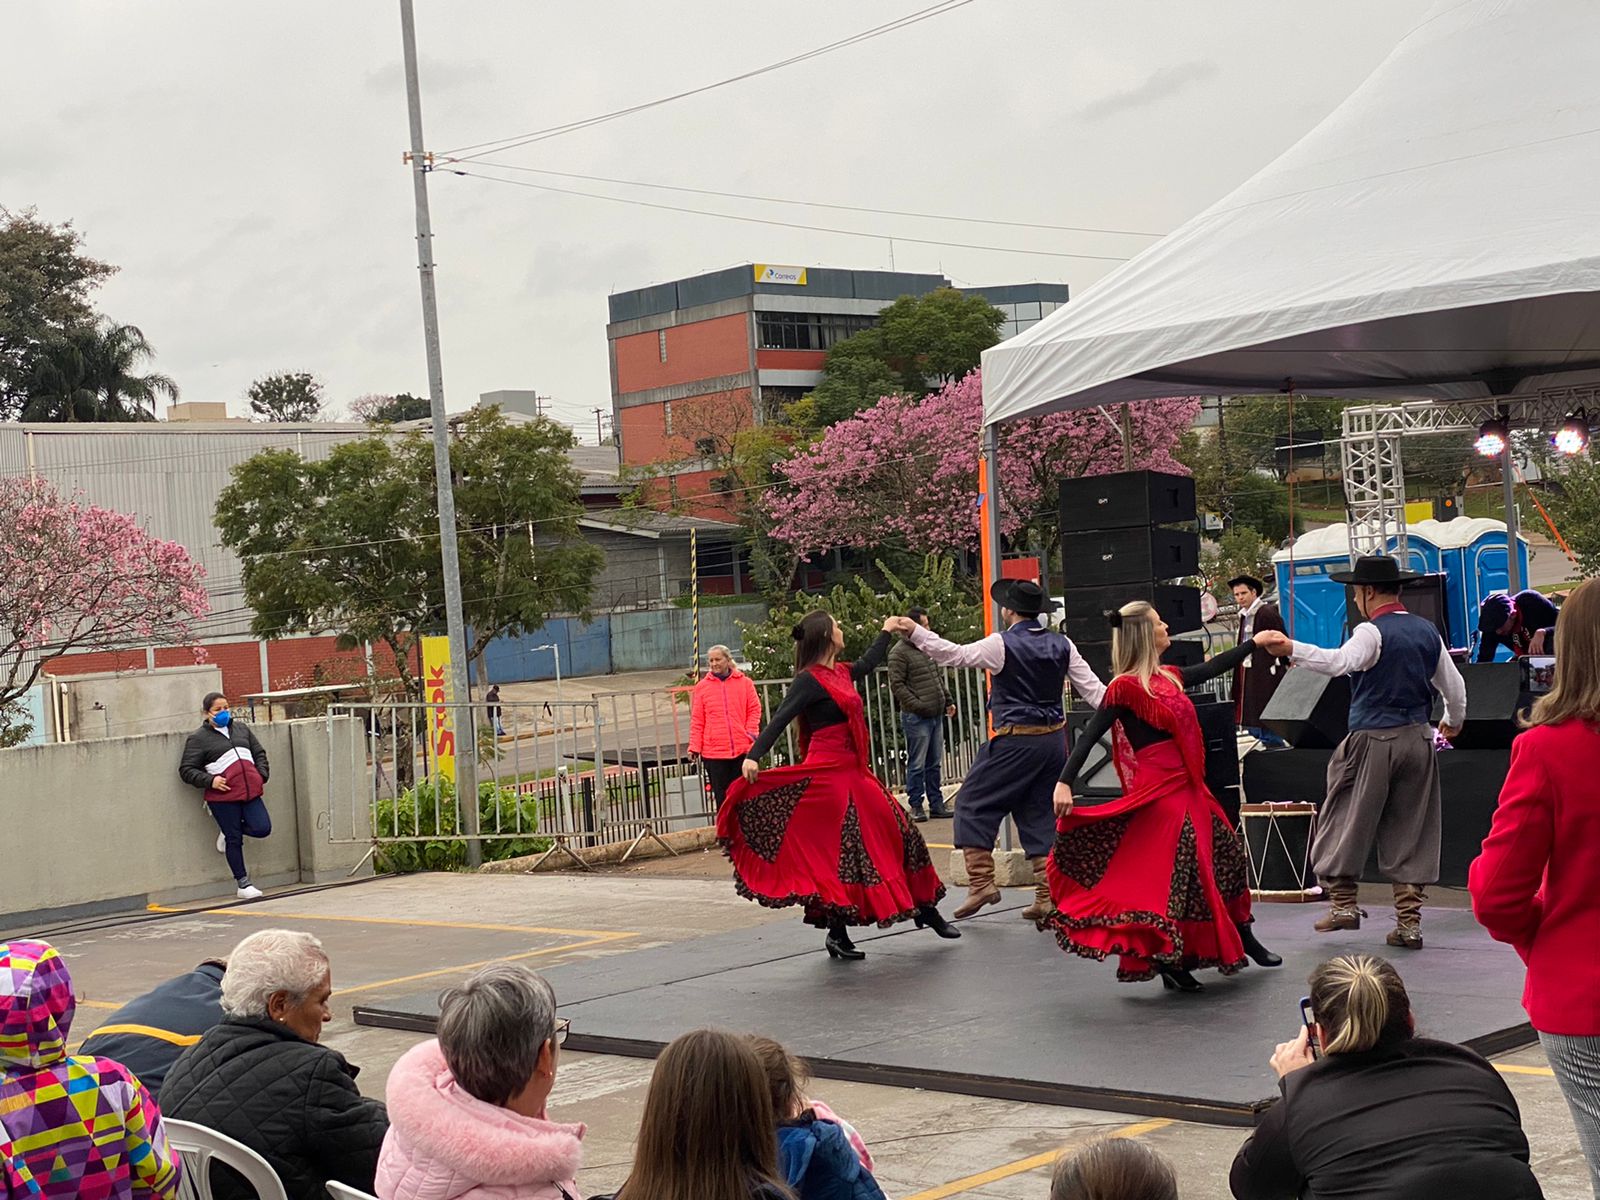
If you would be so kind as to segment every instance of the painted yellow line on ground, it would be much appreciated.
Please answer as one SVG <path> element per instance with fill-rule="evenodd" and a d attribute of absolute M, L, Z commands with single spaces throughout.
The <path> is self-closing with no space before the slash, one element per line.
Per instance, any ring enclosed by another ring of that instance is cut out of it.
<path fill-rule="evenodd" d="M 380 989 L 442 976 L 468 972 L 498 961 L 518 961 L 606 944 L 638 936 L 634 933 L 613 933 L 605 933 L 586 940 L 521 953 L 502 956 L 395 978 L 371 982 L 347 988 L 335 988 L 335 995 L 343 996 Z"/>
<path fill-rule="evenodd" d="M 905 1200 L 942 1200 L 1020 1174 L 1053 1164 L 1060 1155 L 1061 1149 L 1039 1154 L 956 1180 L 909 1196 Z M 1154 1119 L 1119 1128 L 1106 1136 L 1117 1138 L 1134 1138 L 1173 1125 L 1172 1119 Z"/>
<path fill-rule="evenodd" d="M 77 999 L 75 1002 L 77 1007 L 81 1007 L 110 1010 L 115 1010 L 122 1007 L 122 1004 L 109 1002 L 84 999 Z"/>
<path fill-rule="evenodd" d="M 1548 1067 L 1495 1063 L 1496 1069 L 1502 1073 L 1554 1077 L 1553 1069 Z"/>
<path fill-rule="evenodd" d="M 589 938 L 609 937 L 619 931 L 608 931 L 487 923 L 461 922 L 287 912 L 254 907 L 208 908 L 189 909 L 150 905 L 149 911 L 171 914 L 209 915 L 336 922 L 514 933 L 536 933 Z"/>

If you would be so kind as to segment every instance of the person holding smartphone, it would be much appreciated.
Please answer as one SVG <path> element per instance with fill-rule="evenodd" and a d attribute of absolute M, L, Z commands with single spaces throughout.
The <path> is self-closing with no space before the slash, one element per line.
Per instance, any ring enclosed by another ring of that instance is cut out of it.
<path fill-rule="evenodd" d="M 1335 1196 L 1360 1196 L 1367 1200 L 1531 1200 L 1543 1196 L 1529 1166 L 1529 1150 L 1513 1095 L 1492 1065 L 1466 1047 L 1417 1036 L 1408 996 L 1401 978 L 1389 962 L 1366 954 L 1334 957 L 1313 970 L 1298 1034 L 1276 1047 L 1269 1063 L 1280 1080 L 1281 1100 L 1269 1108 L 1234 1160 L 1229 1182 L 1235 1200 L 1313 1200 Z"/>

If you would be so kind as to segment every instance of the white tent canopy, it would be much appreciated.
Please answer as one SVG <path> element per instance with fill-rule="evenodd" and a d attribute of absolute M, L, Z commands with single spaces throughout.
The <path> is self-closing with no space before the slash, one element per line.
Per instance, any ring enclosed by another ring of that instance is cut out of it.
<path fill-rule="evenodd" d="M 1600 379 L 1600 70 L 1600 3 L 1586 0 L 1442 0 L 1342 106 L 1255 177 L 1037 325 L 982 355 L 987 424 L 1058 410 L 1174 395 L 1272 392 L 1291 384 L 1298 393 L 1467 399 Z"/>

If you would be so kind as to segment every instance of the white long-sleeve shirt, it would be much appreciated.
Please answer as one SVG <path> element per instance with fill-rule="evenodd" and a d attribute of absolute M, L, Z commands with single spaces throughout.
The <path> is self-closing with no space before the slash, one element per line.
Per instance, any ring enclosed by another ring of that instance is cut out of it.
<path fill-rule="evenodd" d="M 1292 641 L 1291 661 L 1296 665 L 1324 675 L 1339 676 L 1370 669 L 1377 663 L 1382 649 L 1382 632 L 1373 621 L 1367 621 L 1358 625 L 1344 645 L 1336 649 L 1318 647 L 1298 641 Z M 1464 680 L 1441 639 L 1438 660 L 1430 682 L 1445 700 L 1441 724 L 1458 729 L 1465 719 L 1467 698 Z"/>
<path fill-rule="evenodd" d="M 1005 645 L 1002 636 L 997 633 L 964 645 L 949 642 L 926 628 L 920 626 L 910 635 L 913 644 L 939 666 L 980 668 L 990 672 L 999 672 L 1005 665 Z M 1068 639 L 1070 653 L 1068 674 L 1073 690 L 1090 705 L 1098 707 L 1107 688 Z"/>

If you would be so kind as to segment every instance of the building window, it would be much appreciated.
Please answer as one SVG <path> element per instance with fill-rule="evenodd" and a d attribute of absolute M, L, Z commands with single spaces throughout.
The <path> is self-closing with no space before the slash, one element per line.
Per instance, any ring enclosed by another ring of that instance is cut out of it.
<path fill-rule="evenodd" d="M 667 436 L 673 436 L 673 424 L 672 403 L 669 401 L 664 403 L 663 407 L 664 421 L 664 431 Z"/>
<path fill-rule="evenodd" d="M 660 362 L 664 363 L 668 361 L 667 342 L 667 332 L 664 328 L 658 331 L 658 345 Z"/>
<path fill-rule="evenodd" d="M 757 314 L 759 348 L 769 350 L 788 350 L 825 351 L 838 342 L 875 325 L 877 317 L 860 315 L 842 315 L 811 313 L 762 312 Z"/>

